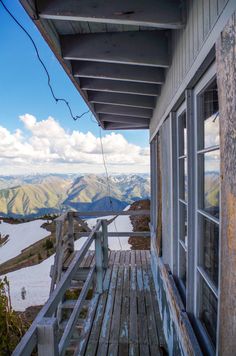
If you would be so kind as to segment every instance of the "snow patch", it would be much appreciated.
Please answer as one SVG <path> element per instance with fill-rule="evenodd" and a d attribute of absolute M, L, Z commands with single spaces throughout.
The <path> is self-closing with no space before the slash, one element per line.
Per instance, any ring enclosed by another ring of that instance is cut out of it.
<path fill-rule="evenodd" d="M 46 221 L 41 219 L 33 221 L 19 224 L 12 224 L 6 223 L 2 221 L 0 224 L 0 233 L 5 235 L 9 235 L 9 239 L 7 243 L 0 248 L 0 264 L 1 264 L 10 259 L 20 254 L 22 250 L 33 244 L 38 241 L 50 235 L 50 232 L 40 226 Z"/>
<path fill-rule="evenodd" d="M 28 306 L 41 305 L 45 303 L 49 296 L 51 279 L 49 275 L 51 266 L 54 264 L 54 254 L 47 259 L 40 263 L 40 264 L 28 267 L 9 273 L 6 275 L 10 283 L 11 296 L 13 309 L 20 311 L 24 311 Z M 44 221 L 42 220 L 38 220 L 28 223 L 13 225 L 4 223 L 0 224 L 0 231 L 5 234 L 8 233 L 10 236 L 10 241 L 0 249 L 0 258 L 3 257 L 5 261 L 19 254 L 22 249 L 50 234 L 47 231 L 40 227 Z M 129 216 L 119 216 L 108 226 L 109 232 L 117 232 L 117 230 L 121 232 L 132 231 L 132 227 Z M 118 250 L 122 247 L 123 250 L 130 250 L 130 246 L 128 243 L 128 237 L 109 237 L 109 248 L 112 250 Z M 82 247 L 87 238 L 88 237 L 83 237 L 76 241 L 75 242 L 75 249 L 78 250 Z M 96 224 L 97 218 L 86 220 L 91 229 Z M 22 298 L 21 292 L 23 287 L 25 288 L 26 292 L 25 299 Z M 89 249 L 95 250 L 95 245 L 93 242 Z M 7 258 L 2 251 L 3 247 L 9 257 Z M 113 216 L 107 216 L 102 218 L 110 219 Z M 128 205 L 125 209 L 126 210 L 130 209 Z M 24 224 L 24 228 L 20 226 Z M 1 229 L 3 227 L 6 229 Z"/>

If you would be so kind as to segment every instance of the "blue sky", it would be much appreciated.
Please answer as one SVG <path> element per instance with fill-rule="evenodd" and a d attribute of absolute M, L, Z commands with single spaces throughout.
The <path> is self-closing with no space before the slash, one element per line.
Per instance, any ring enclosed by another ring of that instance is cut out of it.
<path fill-rule="evenodd" d="M 76 130 L 86 134 L 90 132 L 96 137 L 98 137 L 98 126 L 89 120 L 89 114 L 75 123 L 71 118 L 66 107 L 61 103 L 56 104 L 51 95 L 47 83 L 47 78 L 37 58 L 31 42 L 4 10 L 0 3 L 0 42 L 1 46 L 0 67 L 0 126 L 6 129 L 9 133 L 13 134 L 17 129 L 21 130 L 24 139 L 27 137 L 32 139 L 33 133 L 26 124 L 24 120 L 19 119 L 20 115 L 30 114 L 34 116 L 37 121 L 46 120 L 50 116 L 56 120 L 66 133 L 71 132 Z M 46 65 L 51 77 L 51 81 L 55 92 L 58 97 L 63 97 L 68 100 L 75 115 L 78 115 L 87 110 L 86 105 L 45 42 L 31 20 L 30 20 L 18 1 L 14 0 L 10 1 L 5 0 L 5 3 L 18 20 L 30 33 L 34 39 L 42 58 Z M 148 131 L 121 131 L 115 133 L 121 135 L 129 144 L 138 146 L 141 149 L 148 147 Z M 110 135 L 112 132 L 106 131 L 103 136 Z M 116 135 L 112 135 L 116 139 Z"/>

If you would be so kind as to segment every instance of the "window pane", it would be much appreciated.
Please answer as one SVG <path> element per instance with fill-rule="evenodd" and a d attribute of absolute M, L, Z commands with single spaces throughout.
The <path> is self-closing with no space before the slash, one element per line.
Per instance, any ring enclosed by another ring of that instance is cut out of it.
<path fill-rule="evenodd" d="M 182 240 L 186 247 L 187 247 L 187 206 L 181 202 L 179 202 L 179 230 L 180 228 L 179 235 L 179 239 Z"/>
<path fill-rule="evenodd" d="M 219 150 L 210 152 L 204 154 L 204 202 L 203 209 L 208 213 L 218 218 L 219 218 L 219 190 L 220 186 L 219 183 L 220 169 L 220 165 Z"/>
<path fill-rule="evenodd" d="M 184 200 L 187 201 L 187 158 L 183 158 L 179 159 L 179 198 Z"/>
<path fill-rule="evenodd" d="M 201 116 L 200 127 L 201 135 L 199 135 L 199 149 L 212 147 L 213 146 L 219 145 L 219 117 L 218 94 L 216 79 L 204 92 L 200 97 Z"/>
<path fill-rule="evenodd" d="M 200 285 L 200 294 L 199 317 L 211 340 L 214 346 L 215 344 L 216 346 L 216 340 L 217 318 L 217 300 L 216 298 L 200 274 L 199 273 Z"/>
<path fill-rule="evenodd" d="M 217 288 L 218 286 L 218 280 L 219 258 L 219 226 L 215 223 L 211 221 L 203 216 L 199 214 L 199 226 L 201 246 L 200 257 L 200 265 L 208 275 L 214 283 Z"/>
<path fill-rule="evenodd" d="M 179 139 L 178 146 L 178 155 L 179 157 L 187 154 L 187 134 L 186 117 L 186 113 L 184 112 L 183 114 L 179 116 L 178 121 L 178 129 L 179 133 L 178 135 Z"/>
<path fill-rule="evenodd" d="M 183 283 L 186 289 L 186 253 L 184 249 L 180 243 L 179 244 L 179 277 Z"/>

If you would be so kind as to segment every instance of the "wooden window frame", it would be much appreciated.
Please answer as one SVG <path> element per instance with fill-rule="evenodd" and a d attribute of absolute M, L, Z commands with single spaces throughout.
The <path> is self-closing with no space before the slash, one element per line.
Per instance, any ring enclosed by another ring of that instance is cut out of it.
<path fill-rule="evenodd" d="M 199 254 L 198 251 L 199 244 L 198 223 L 198 215 L 205 217 L 220 226 L 220 220 L 209 214 L 198 206 L 199 179 L 198 178 L 198 156 L 208 152 L 212 152 L 219 149 L 219 145 L 198 149 L 198 138 L 199 132 L 198 128 L 199 96 L 216 78 L 216 65 L 214 62 L 197 84 L 194 89 L 186 89 L 184 101 L 177 111 L 171 112 L 172 132 L 173 141 L 172 144 L 172 168 L 178 173 L 172 172 L 173 194 L 172 193 L 173 211 L 173 217 L 172 221 L 176 223 L 176 229 L 173 229 L 172 248 L 173 252 L 172 269 L 173 274 L 177 277 L 177 285 L 179 285 L 178 270 L 179 242 L 179 228 L 179 195 L 178 191 L 179 187 L 178 158 L 178 118 L 186 110 L 187 136 L 187 205 L 187 237 L 188 241 L 187 252 L 187 259 L 186 298 L 186 309 L 196 329 L 196 331 L 202 341 L 203 347 L 209 354 L 215 353 L 213 346 L 207 333 L 198 317 L 198 273 L 202 277 L 213 294 L 218 300 L 218 311 L 219 309 L 219 291 L 198 263 Z M 219 322 L 216 328 L 219 329 Z"/>
<path fill-rule="evenodd" d="M 209 277 L 202 267 L 200 266 L 199 257 L 200 259 L 199 247 L 201 243 L 199 233 L 199 217 L 203 217 L 216 224 L 220 227 L 220 220 L 209 214 L 199 207 L 199 194 L 202 190 L 199 179 L 200 170 L 198 163 L 199 156 L 209 152 L 213 152 L 220 149 L 220 145 L 203 148 L 199 148 L 198 144 L 199 140 L 199 135 L 203 134 L 199 130 L 199 123 L 198 118 L 200 110 L 200 96 L 204 91 L 216 78 L 216 65 L 214 63 L 205 74 L 193 90 L 193 109 L 194 123 L 195 127 L 193 140 L 195 153 L 193 158 L 195 174 L 194 178 L 195 182 L 194 187 L 196 198 L 194 204 L 194 222 L 195 228 L 194 249 L 196 252 L 194 258 L 194 294 L 192 307 L 194 307 L 192 311 L 194 316 L 196 325 L 199 333 L 207 350 L 210 354 L 215 352 L 211 342 L 199 318 L 199 311 L 200 307 L 199 303 L 200 277 L 204 281 L 209 289 L 217 299 L 219 310 L 219 291 Z M 219 326 L 217 325 L 217 331 Z M 220 206 L 220 199 L 219 204 Z"/>
<path fill-rule="evenodd" d="M 173 214 L 177 223 L 177 229 L 173 229 L 173 244 L 176 247 L 172 249 L 173 253 L 173 260 L 172 265 L 174 266 L 173 273 L 176 277 L 176 280 L 178 287 L 180 293 L 184 303 L 186 302 L 186 288 L 183 282 L 180 277 L 180 263 L 181 265 L 180 256 L 181 248 L 186 255 L 186 285 L 187 283 L 187 260 L 188 248 L 183 242 L 180 235 L 180 203 L 185 207 L 187 212 L 188 206 L 188 199 L 186 202 L 180 195 L 180 179 L 179 164 L 180 160 L 185 159 L 187 162 L 187 157 L 188 151 L 185 155 L 180 154 L 179 141 L 180 132 L 179 129 L 179 121 L 184 114 L 187 115 L 186 101 L 184 101 L 175 114 L 176 115 L 172 115 L 172 120 L 176 121 L 172 125 L 172 133 L 175 138 L 174 151 L 174 156 L 176 171 L 176 175 L 172 171 L 174 181 L 174 188 L 176 191 L 176 201 L 173 201 L 174 212 Z M 188 214 L 187 216 L 187 226 L 188 224 Z M 184 184 L 184 176 L 182 178 Z M 188 172 L 187 174 L 187 180 L 188 178 Z"/>

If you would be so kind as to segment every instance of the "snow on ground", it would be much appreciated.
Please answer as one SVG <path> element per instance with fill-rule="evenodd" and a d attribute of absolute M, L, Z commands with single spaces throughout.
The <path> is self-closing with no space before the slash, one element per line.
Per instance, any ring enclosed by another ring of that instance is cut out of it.
<path fill-rule="evenodd" d="M 37 265 L 24 268 L 7 274 L 7 277 L 10 283 L 12 304 L 13 308 L 18 311 L 24 311 L 27 307 L 35 305 L 42 305 L 48 300 L 51 280 L 49 275 L 51 266 L 54 262 L 54 254 L 47 259 Z M 8 225 L 17 227 L 16 228 L 13 235 L 12 241 L 18 241 L 20 236 L 28 236 L 28 244 L 26 244 L 27 239 L 24 244 L 15 243 L 17 247 L 14 251 L 19 251 L 15 255 L 19 254 L 21 250 L 37 240 L 33 240 L 33 237 L 39 236 L 39 231 L 43 230 L 45 234 L 45 230 L 40 227 L 42 220 L 31 222 L 35 224 L 28 223 L 15 225 L 6 224 Z M 132 231 L 132 227 L 129 216 L 118 216 L 113 223 L 108 226 L 109 231 L 114 232 L 118 231 L 123 232 L 128 231 Z M 122 248 L 124 250 L 130 249 L 130 245 L 128 243 L 128 237 L 109 237 L 109 248 L 113 250 L 118 250 Z M 83 237 L 76 241 L 75 242 L 75 249 L 79 250 L 87 239 L 87 237 Z M 96 219 L 89 219 L 87 220 L 89 227 L 93 227 L 96 223 Z M 14 244 L 10 245 L 10 241 L 0 249 L 1 254 L 1 249 L 6 246 L 10 249 L 14 249 Z M 25 299 L 22 299 L 21 293 L 23 286 L 26 291 Z M 94 243 L 92 243 L 90 249 L 94 250 Z M 24 230 L 22 230 L 21 225 L 26 225 Z M 103 218 L 109 219 L 113 216 L 108 216 Z M 46 237 L 48 233 L 42 236 L 41 238 Z M 16 230 L 20 228 L 20 232 Z M 14 257 L 12 254 L 10 258 Z"/>
<path fill-rule="evenodd" d="M 24 311 L 27 307 L 35 305 L 39 305 L 44 304 L 47 300 L 49 296 L 50 285 L 51 279 L 49 275 L 50 271 L 50 268 L 54 261 L 54 254 L 47 259 L 40 263 L 40 264 L 28 267 L 9 273 L 6 275 L 10 283 L 10 291 L 13 309 L 20 311 Z M 21 295 L 21 291 L 24 286 L 26 293 L 24 301 Z"/>
<path fill-rule="evenodd" d="M 40 226 L 46 221 L 41 219 L 29 222 L 18 224 L 12 224 L 6 223 L 2 221 L 0 224 L 0 233 L 5 235 L 9 234 L 9 239 L 7 243 L 0 248 L 0 264 L 20 254 L 23 249 L 36 242 L 50 235 L 50 232 Z"/>
<path fill-rule="evenodd" d="M 14 310 L 20 311 L 24 311 L 27 307 L 35 305 L 40 305 L 44 304 L 47 300 L 49 296 L 50 287 L 51 279 L 49 275 L 51 266 L 54 262 L 54 254 L 39 264 L 21 269 L 13 272 L 11 272 L 6 275 L 10 283 L 10 290 L 12 302 L 12 306 Z M 75 249 L 79 250 L 85 242 L 87 237 L 83 237 L 75 242 Z M 26 291 L 25 299 L 22 299 L 21 293 L 23 286 Z M 94 245 L 92 244 L 90 249 L 94 249 Z"/>

